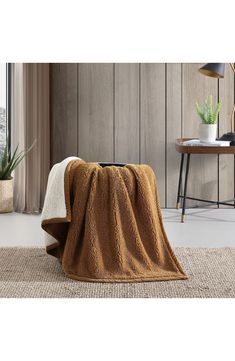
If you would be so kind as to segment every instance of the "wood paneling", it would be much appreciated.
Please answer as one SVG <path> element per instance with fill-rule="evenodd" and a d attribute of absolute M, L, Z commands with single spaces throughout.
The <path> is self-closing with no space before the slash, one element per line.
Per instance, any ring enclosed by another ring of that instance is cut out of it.
<path fill-rule="evenodd" d="M 165 64 L 141 64 L 140 79 L 141 88 L 140 89 L 140 110 L 141 108 L 140 117 L 141 121 L 140 126 L 141 141 L 140 156 L 140 162 L 150 164 L 154 170 L 157 177 L 158 189 L 160 197 L 160 203 L 163 208 L 165 205 L 165 131 Z"/>
<path fill-rule="evenodd" d="M 78 67 L 78 155 L 86 161 L 113 161 L 113 77 L 113 64 L 79 64 Z"/>
<path fill-rule="evenodd" d="M 71 155 L 77 155 L 77 64 L 54 64 L 50 66 L 50 95 L 51 129 L 51 159 L 52 165 Z"/>
<path fill-rule="evenodd" d="M 175 139 L 181 137 L 181 91 L 182 93 L 181 84 L 181 69 L 182 65 L 178 63 L 176 64 L 170 63 L 167 64 L 166 87 L 167 91 L 166 96 L 166 117 L 167 121 L 166 132 L 166 207 L 170 208 L 175 207 L 176 203 L 177 183 L 178 183 L 180 160 L 179 154 L 175 150 Z"/>
<path fill-rule="evenodd" d="M 219 125 L 219 135 L 230 130 L 230 114 L 234 100 L 234 81 L 232 71 L 226 63 L 225 77 L 221 80 L 206 77 L 197 72 L 201 64 L 136 64 L 50 64 L 51 93 L 51 152 L 52 164 L 70 155 L 77 155 L 88 161 L 111 161 L 131 163 L 146 163 L 152 166 L 157 176 L 161 207 L 175 207 L 179 167 L 180 155 L 176 153 L 174 143 L 177 137 L 198 137 L 199 118 L 195 109 L 195 101 L 203 102 L 212 93 L 215 102 L 221 96 L 223 103 Z M 221 200 L 232 198 L 234 190 L 234 161 L 232 156 L 222 155 L 219 160 L 217 155 L 193 155 L 191 159 L 188 188 L 188 195 L 212 199 L 217 199 L 218 193 Z M 195 205 L 195 202 L 187 202 L 188 206 Z"/>
<path fill-rule="evenodd" d="M 195 102 L 203 103 L 208 96 L 212 94 L 214 100 L 217 100 L 218 83 L 217 79 L 211 78 L 198 73 L 198 68 L 203 64 L 183 64 L 182 83 L 182 133 L 183 137 L 198 137 L 198 129 L 200 121 L 195 108 Z M 213 199 L 217 199 L 218 193 L 217 181 L 218 179 L 218 159 L 217 155 L 192 155 L 191 160 L 189 173 L 188 190 L 188 195 L 195 196 L 196 198 Z M 188 205 L 192 204 L 189 200 Z"/>
<path fill-rule="evenodd" d="M 225 74 L 223 79 L 219 80 L 219 95 L 222 100 L 222 108 L 219 117 L 219 136 L 221 136 L 225 133 L 229 132 L 231 128 L 230 124 L 230 120 L 231 112 L 233 108 L 234 100 L 234 94 L 232 90 L 234 89 L 234 76 L 232 71 L 228 65 L 225 68 Z M 234 157 L 230 155 L 219 155 L 219 196 L 220 200 L 226 200 L 234 198 Z M 220 206 L 221 208 L 224 206 Z"/>
<path fill-rule="evenodd" d="M 123 163 L 139 163 L 139 64 L 115 64 L 115 121 L 114 125 L 115 133 L 115 161 Z"/>

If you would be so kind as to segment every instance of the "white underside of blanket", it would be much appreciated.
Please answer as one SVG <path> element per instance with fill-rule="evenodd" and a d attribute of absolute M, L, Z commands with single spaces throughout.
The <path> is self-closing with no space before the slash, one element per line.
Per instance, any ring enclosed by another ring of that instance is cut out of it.
<path fill-rule="evenodd" d="M 68 163 L 74 160 L 78 160 L 81 158 L 75 157 L 68 157 L 61 162 L 54 165 L 51 170 L 48 178 L 47 187 L 44 204 L 41 216 L 41 221 L 48 220 L 54 218 L 65 218 L 67 214 L 66 210 L 66 206 L 64 186 L 64 181 L 65 171 Z M 48 246 L 57 242 L 56 239 L 44 231 L 45 237 L 45 246 Z"/>

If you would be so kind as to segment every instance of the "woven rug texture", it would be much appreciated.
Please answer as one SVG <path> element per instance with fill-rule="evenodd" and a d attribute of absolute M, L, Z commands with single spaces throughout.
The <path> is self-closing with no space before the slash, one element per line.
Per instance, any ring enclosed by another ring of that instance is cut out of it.
<path fill-rule="evenodd" d="M 3 298 L 231 298 L 235 297 L 235 248 L 203 249 L 205 248 L 175 248 L 174 250 L 177 257 L 188 277 L 189 280 L 134 283 L 93 283 L 76 281 L 68 278 L 63 274 L 60 264 L 57 259 L 46 254 L 45 250 L 40 248 L 0 248 L 0 297 Z"/>

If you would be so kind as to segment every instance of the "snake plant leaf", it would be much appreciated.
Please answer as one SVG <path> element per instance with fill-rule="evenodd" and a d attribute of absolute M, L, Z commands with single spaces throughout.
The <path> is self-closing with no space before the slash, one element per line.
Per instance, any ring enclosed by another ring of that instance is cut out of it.
<path fill-rule="evenodd" d="M 218 116 L 219 113 L 221 109 L 222 105 L 222 100 L 220 100 L 217 105 L 215 111 L 213 115 L 213 119 L 214 123 L 216 123 Z"/>
<path fill-rule="evenodd" d="M 213 98 L 211 94 L 208 98 L 208 99 L 205 100 L 204 105 L 199 105 L 197 101 L 196 104 L 196 110 L 198 114 L 202 120 L 202 123 L 207 124 L 216 124 L 218 117 L 220 111 L 222 106 L 222 100 L 219 101 L 216 106 L 215 111 L 213 111 Z"/>
<path fill-rule="evenodd" d="M 9 150 L 7 145 L 5 146 L 3 154 L 0 157 L 0 180 L 6 180 L 11 178 L 12 173 L 32 148 L 33 148 L 36 142 L 36 140 L 35 139 L 31 146 L 27 148 L 28 149 L 22 151 L 17 154 L 19 146 L 17 145 L 16 149 L 14 151 L 12 157 L 10 150 Z"/>
<path fill-rule="evenodd" d="M 11 178 L 11 173 L 14 169 L 15 168 L 14 165 L 17 160 L 22 156 L 23 152 L 23 151 L 21 152 L 16 156 L 14 158 L 12 157 L 5 168 L 4 170 L 3 168 L 3 176 L 6 180 L 7 179 Z"/>
<path fill-rule="evenodd" d="M 198 114 L 201 118 L 203 121 L 203 117 L 204 113 L 203 109 L 198 103 L 197 101 L 196 103 L 196 109 Z"/>

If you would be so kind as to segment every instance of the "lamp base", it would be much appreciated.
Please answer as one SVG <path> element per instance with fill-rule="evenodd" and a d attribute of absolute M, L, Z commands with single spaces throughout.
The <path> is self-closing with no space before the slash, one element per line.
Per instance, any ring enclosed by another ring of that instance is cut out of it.
<path fill-rule="evenodd" d="M 226 141 L 230 141 L 230 146 L 235 146 L 235 132 L 227 132 L 229 133 L 225 133 L 221 138 L 220 136 L 219 140 Z"/>

